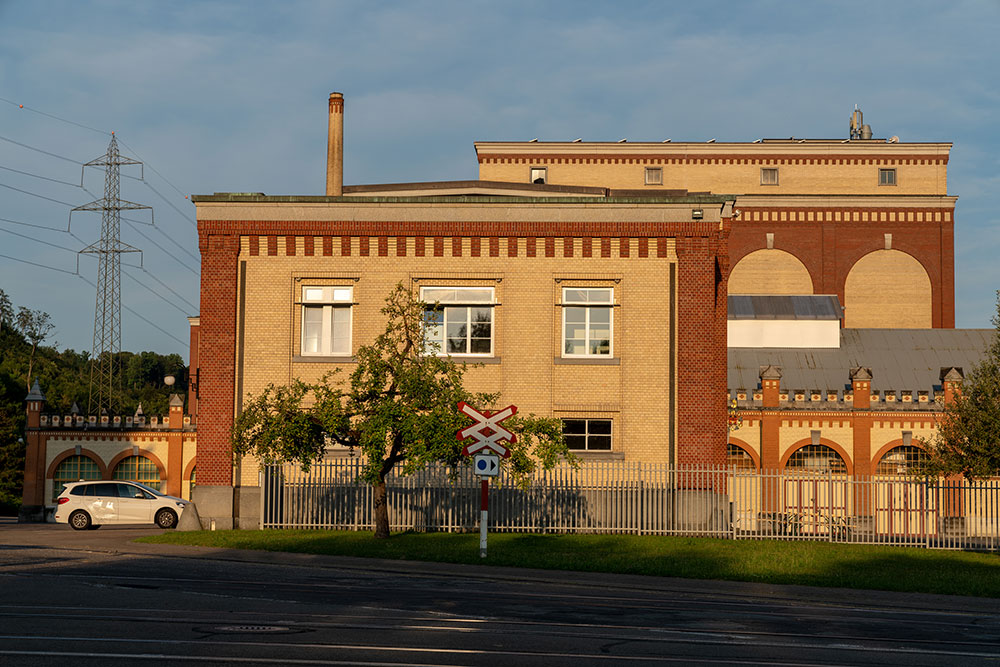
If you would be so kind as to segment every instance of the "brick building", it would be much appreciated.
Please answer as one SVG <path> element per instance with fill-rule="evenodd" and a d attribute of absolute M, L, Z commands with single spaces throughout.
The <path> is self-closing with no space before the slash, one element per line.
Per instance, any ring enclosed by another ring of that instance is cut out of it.
<path fill-rule="evenodd" d="M 585 455 L 678 463 L 723 462 L 725 453 L 726 282 L 733 197 L 672 191 L 640 196 L 591 187 L 482 181 L 397 184 L 343 187 L 341 173 L 343 101 L 335 94 L 330 103 L 328 195 L 303 197 L 229 193 L 195 197 L 202 259 L 198 484 L 196 499 L 203 515 L 222 522 L 251 500 L 258 473 L 254 461 L 232 462 L 228 445 L 229 429 L 245 395 L 297 377 L 310 381 L 335 368 L 350 369 L 357 346 L 370 342 L 385 324 L 380 309 L 388 292 L 399 282 L 444 305 L 440 326 L 442 341 L 457 359 L 482 364 L 466 374 L 469 389 L 501 392 L 503 401 L 517 404 L 522 412 L 563 417 Z"/>
<path fill-rule="evenodd" d="M 872 328 L 954 328 L 954 211 L 957 198 L 947 194 L 947 169 L 951 143 L 914 143 L 868 138 L 870 131 L 842 139 L 767 139 L 743 143 L 702 142 L 476 142 L 481 180 L 597 187 L 637 195 L 676 190 L 735 193 L 736 201 L 729 243 L 729 294 L 836 294 L 845 308 L 844 327 Z"/>
<path fill-rule="evenodd" d="M 44 393 L 36 380 L 26 399 L 27 411 L 25 473 L 20 521 L 44 521 L 66 483 L 86 479 L 118 479 L 138 481 L 169 495 L 189 498 L 196 481 L 196 435 L 191 416 L 185 415 L 183 399 L 175 393 L 171 398 L 168 415 L 144 415 L 141 410 L 132 415 L 85 416 L 74 410 L 69 414 L 53 414 L 46 411 Z"/>

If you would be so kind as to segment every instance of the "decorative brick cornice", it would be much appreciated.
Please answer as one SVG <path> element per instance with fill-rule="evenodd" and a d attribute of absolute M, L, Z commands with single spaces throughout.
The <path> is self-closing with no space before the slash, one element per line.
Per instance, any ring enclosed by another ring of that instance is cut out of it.
<path fill-rule="evenodd" d="M 593 237 L 630 238 L 713 237 L 720 233 L 718 222 L 693 221 L 687 222 L 494 222 L 472 221 L 396 222 L 374 221 L 306 221 L 200 220 L 197 224 L 203 253 L 209 238 L 237 236 L 347 236 L 378 237 L 383 236 L 470 237 Z"/>
<path fill-rule="evenodd" d="M 875 156 L 863 154 L 772 154 L 726 153 L 697 155 L 681 153 L 656 153 L 621 155 L 602 153 L 578 154 L 570 155 L 555 153 L 513 154 L 493 154 L 487 153 L 478 155 L 479 164 L 536 164 L 540 165 L 561 164 L 615 164 L 663 165 L 680 164 L 733 165 L 748 164 L 775 165 L 947 165 L 950 157 L 946 154 L 884 154 Z"/>

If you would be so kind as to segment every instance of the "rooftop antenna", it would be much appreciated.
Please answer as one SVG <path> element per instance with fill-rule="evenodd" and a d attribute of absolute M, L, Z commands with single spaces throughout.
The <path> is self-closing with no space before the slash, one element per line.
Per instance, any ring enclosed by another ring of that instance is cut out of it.
<path fill-rule="evenodd" d="M 854 110 L 851 115 L 850 124 L 849 139 L 853 140 L 857 139 L 868 140 L 872 139 L 872 130 L 870 126 L 863 123 L 863 114 L 856 103 Z"/>

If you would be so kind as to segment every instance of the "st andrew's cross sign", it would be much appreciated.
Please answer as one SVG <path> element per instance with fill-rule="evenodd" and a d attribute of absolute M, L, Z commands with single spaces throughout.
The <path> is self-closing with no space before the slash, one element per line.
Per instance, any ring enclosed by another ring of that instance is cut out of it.
<path fill-rule="evenodd" d="M 455 436 L 460 442 L 472 437 L 473 441 L 467 444 L 462 451 L 464 455 L 468 456 L 478 453 L 494 453 L 506 458 L 510 458 L 510 450 L 499 441 L 504 440 L 511 444 L 516 442 L 516 435 L 499 424 L 503 421 L 517 413 L 517 407 L 512 405 L 496 412 L 486 411 L 480 411 L 462 401 L 457 406 L 459 411 L 475 420 L 474 424 L 459 430 Z"/>

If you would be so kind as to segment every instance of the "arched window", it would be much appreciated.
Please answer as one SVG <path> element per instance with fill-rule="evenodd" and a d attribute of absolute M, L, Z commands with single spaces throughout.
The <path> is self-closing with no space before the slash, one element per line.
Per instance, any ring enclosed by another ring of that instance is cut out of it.
<path fill-rule="evenodd" d="M 190 477 L 190 487 L 193 491 L 196 485 L 196 466 L 191 468 Z"/>
<path fill-rule="evenodd" d="M 727 452 L 726 463 L 727 467 L 742 471 L 746 470 L 755 471 L 756 467 L 752 456 L 745 450 L 741 447 L 732 443 L 727 443 Z"/>
<path fill-rule="evenodd" d="M 843 459 L 835 450 L 828 446 L 821 445 L 807 445 L 795 451 L 786 464 L 786 470 L 831 473 L 847 473 L 847 466 Z"/>
<path fill-rule="evenodd" d="M 130 456 L 119 463 L 114 470 L 112 479 L 135 481 L 146 485 L 159 491 L 161 482 L 159 470 L 154 462 L 143 456 Z"/>
<path fill-rule="evenodd" d="M 876 466 L 875 475 L 901 475 L 906 474 L 915 466 L 923 462 L 926 458 L 926 453 L 921 448 L 910 445 L 900 445 L 886 452 Z"/>
<path fill-rule="evenodd" d="M 101 479 L 100 469 L 96 461 L 87 456 L 79 455 L 74 455 L 63 460 L 53 472 L 53 501 L 61 494 L 67 483 L 83 480 L 97 480 Z"/>

